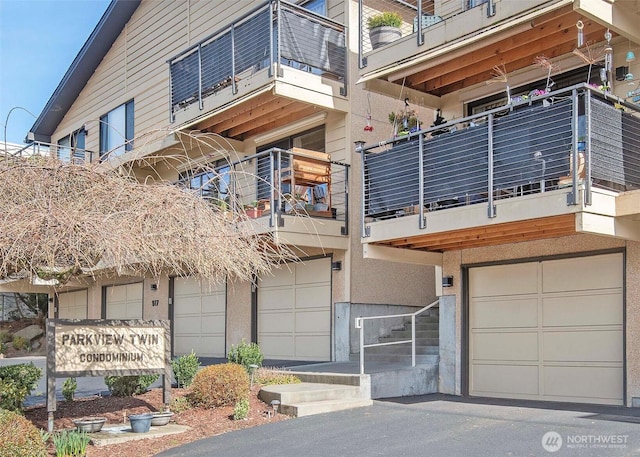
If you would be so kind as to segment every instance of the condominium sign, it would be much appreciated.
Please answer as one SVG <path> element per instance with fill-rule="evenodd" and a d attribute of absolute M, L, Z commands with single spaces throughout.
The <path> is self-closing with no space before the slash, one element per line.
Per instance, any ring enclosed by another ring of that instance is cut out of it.
<path fill-rule="evenodd" d="M 160 327 L 110 326 L 106 327 L 96 326 L 88 326 L 68 327 L 64 326 L 56 329 L 55 338 L 55 361 L 56 371 L 71 372 L 104 371 L 121 370 L 154 369 L 163 370 L 165 362 L 165 343 L 164 328 Z"/>

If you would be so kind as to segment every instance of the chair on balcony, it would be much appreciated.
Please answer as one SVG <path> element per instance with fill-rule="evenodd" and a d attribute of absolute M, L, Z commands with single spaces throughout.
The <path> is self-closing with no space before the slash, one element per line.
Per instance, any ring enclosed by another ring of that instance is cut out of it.
<path fill-rule="evenodd" d="M 561 176 L 558 180 L 558 188 L 569 187 L 573 185 L 573 154 L 570 155 L 570 160 L 569 175 L 565 176 Z M 580 183 L 584 181 L 586 175 L 585 170 L 585 159 L 584 152 L 579 151 L 578 156 L 578 182 Z"/>

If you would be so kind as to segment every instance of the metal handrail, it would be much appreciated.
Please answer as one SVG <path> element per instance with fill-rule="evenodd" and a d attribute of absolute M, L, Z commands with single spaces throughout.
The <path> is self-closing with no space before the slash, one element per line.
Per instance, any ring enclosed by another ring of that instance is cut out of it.
<path fill-rule="evenodd" d="M 415 367 L 416 363 L 416 330 L 415 328 L 416 316 L 432 308 L 439 303 L 439 298 L 437 300 L 413 313 L 408 313 L 388 315 L 357 317 L 355 319 L 355 328 L 360 330 L 359 338 L 360 344 L 360 374 L 365 374 L 365 361 L 364 352 L 365 348 L 411 343 L 412 367 Z M 364 322 L 367 320 L 390 318 L 396 318 L 399 317 L 411 317 L 412 334 L 411 339 L 391 342 L 364 344 Z"/>

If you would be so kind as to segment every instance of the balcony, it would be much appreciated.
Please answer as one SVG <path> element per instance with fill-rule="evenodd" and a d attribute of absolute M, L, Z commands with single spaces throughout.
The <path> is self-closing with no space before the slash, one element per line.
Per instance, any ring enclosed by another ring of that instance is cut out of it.
<path fill-rule="evenodd" d="M 306 116 L 317 107 L 347 111 L 346 92 L 347 82 L 345 26 L 282 0 L 271 0 L 169 60 L 170 72 L 170 120 L 175 123 L 241 140 Z"/>
<path fill-rule="evenodd" d="M 561 236 L 582 232 L 640 240 L 640 120 L 638 107 L 586 85 L 582 84 L 564 90 L 536 96 L 472 116 L 456 120 L 378 145 L 357 147 L 362 157 L 363 182 L 362 225 L 363 243 L 435 252 Z"/>
<path fill-rule="evenodd" d="M 505 65 L 505 71 L 510 74 L 531 65 L 536 57 L 542 55 L 552 59 L 571 54 L 576 44 L 576 21 L 583 20 L 584 41 L 593 43 L 601 41 L 606 28 L 603 21 L 588 20 L 566 2 L 545 0 L 489 1 L 470 0 L 462 1 L 421 0 L 410 2 L 395 0 L 363 0 L 359 15 L 359 32 L 360 82 L 368 82 L 371 90 L 393 93 L 401 88 L 419 91 L 414 97 L 422 98 L 428 106 L 441 107 L 441 96 L 493 79 L 494 67 Z M 370 44 L 368 19 L 380 11 L 397 11 L 402 18 L 402 37 L 375 50 Z M 418 34 L 417 19 L 419 14 L 423 17 L 421 32 Z"/>
<path fill-rule="evenodd" d="M 296 148 L 289 150 L 273 148 L 216 168 L 192 172 L 183 178 L 178 184 L 196 192 L 209 201 L 214 210 L 223 212 L 234 220 L 250 224 L 253 231 L 260 233 L 273 233 L 279 242 L 299 246 L 339 249 L 348 249 L 348 165 L 331 161 L 329 155 L 325 153 Z"/>
<path fill-rule="evenodd" d="M 17 150 L 7 151 L 10 156 L 15 157 L 29 157 L 33 156 L 52 157 L 56 158 L 62 161 L 76 164 L 89 163 L 94 159 L 94 152 L 81 148 L 64 146 L 56 144 L 35 141 Z"/>

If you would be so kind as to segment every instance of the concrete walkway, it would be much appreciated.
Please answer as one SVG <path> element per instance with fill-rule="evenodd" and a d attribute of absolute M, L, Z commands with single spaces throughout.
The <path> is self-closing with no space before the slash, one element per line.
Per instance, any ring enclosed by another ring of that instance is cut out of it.
<path fill-rule="evenodd" d="M 157 457 L 207 457 L 213 455 L 232 457 L 258 456 L 263 457 L 341 457 L 376 456 L 409 457 L 424 456 L 437 457 L 560 456 L 567 457 L 640 456 L 640 409 L 526 402 L 505 402 L 477 399 L 470 400 L 435 394 L 426 396 L 397 399 L 393 401 L 377 401 L 370 407 L 294 419 L 229 433 L 188 444 L 160 453 Z"/>

